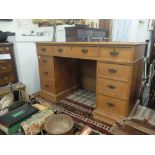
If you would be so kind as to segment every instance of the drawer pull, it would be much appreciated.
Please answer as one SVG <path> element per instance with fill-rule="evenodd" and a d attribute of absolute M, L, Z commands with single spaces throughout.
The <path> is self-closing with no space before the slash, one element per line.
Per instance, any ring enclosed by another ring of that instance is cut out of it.
<path fill-rule="evenodd" d="M 44 85 L 46 86 L 44 87 L 49 88 L 49 85 L 47 84 Z"/>
<path fill-rule="evenodd" d="M 61 49 L 58 49 L 59 52 L 63 52 L 63 49 L 59 48 Z"/>
<path fill-rule="evenodd" d="M 110 68 L 108 69 L 110 73 L 116 73 L 117 71 L 117 69 Z"/>
<path fill-rule="evenodd" d="M 4 48 L 7 50 L 9 50 L 9 47 Z"/>
<path fill-rule="evenodd" d="M 110 55 L 114 56 L 118 56 L 119 52 L 115 51 L 115 48 L 114 50 L 110 52 Z"/>
<path fill-rule="evenodd" d="M 110 107 L 115 107 L 115 105 L 113 103 L 109 102 L 106 104 Z"/>
<path fill-rule="evenodd" d="M 10 78 L 8 77 L 3 78 L 4 81 L 6 81 Z"/>
<path fill-rule="evenodd" d="M 42 51 L 45 52 L 46 50 L 46 48 L 42 48 Z"/>
<path fill-rule="evenodd" d="M 88 49 L 82 49 L 81 52 L 85 54 L 88 53 Z"/>
<path fill-rule="evenodd" d="M 48 71 L 45 71 L 44 74 L 48 75 Z"/>
<path fill-rule="evenodd" d="M 0 68 L 2 70 L 6 70 L 7 67 L 5 66 Z"/>
<path fill-rule="evenodd" d="M 47 60 L 43 60 L 44 63 L 47 63 Z"/>
<path fill-rule="evenodd" d="M 115 89 L 116 87 L 112 85 L 106 85 L 111 89 Z"/>

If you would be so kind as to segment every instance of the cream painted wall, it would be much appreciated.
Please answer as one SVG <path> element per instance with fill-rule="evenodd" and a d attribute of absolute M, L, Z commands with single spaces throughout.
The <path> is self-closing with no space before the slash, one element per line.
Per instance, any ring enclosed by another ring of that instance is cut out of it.
<path fill-rule="evenodd" d="M 13 21 L 8 21 L 10 22 L 6 21 L 0 21 L 0 30 L 5 31 L 9 31 L 19 33 L 30 33 L 31 31 L 35 31 L 38 27 L 38 25 L 37 24 L 33 24 L 31 19 L 13 19 Z"/>
<path fill-rule="evenodd" d="M 13 19 L 13 21 L 0 21 L 0 30 L 5 31 L 10 31 L 14 32 L 19 33 L 20 30 L 20 33 L 30 33 L 30 31 L 36 31 L 34 30 L 38 29 L 38 24 L 34 24 L 32 21 L 32 19 Z M 86 23 L 89 24 L 92 22 L 96 23 L 98 28 L 99 24 L 99 20 L 97 19 L 86 19 Z"/>

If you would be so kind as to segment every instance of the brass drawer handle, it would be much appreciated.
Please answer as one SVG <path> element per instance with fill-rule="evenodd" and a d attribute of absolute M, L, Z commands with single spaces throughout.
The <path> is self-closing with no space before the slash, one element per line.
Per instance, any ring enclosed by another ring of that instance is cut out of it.
<path fill-rule="evenodd" d="M 114 56 L 118 56 L 119 52 L 115 51 L 115 48 L 114 50 L 110 52 L 110 55 Z"/>
<path fill-rule="evenodd" d="M 63 49 L 61 48 L 57 50 L 60 52 L 63 52 Z"/>
<path fill-rule="evenodd" d="M 0 68 L 2 70 L 6 70 L 7 68 L 8 67 L 4 66 Z"/>
<path fill-rule="evenodd" d="M 44 63 L 47 63 L 47 60 L 43 60 Z"/>
<path fill-rule="evenodd" d="M 45 52 L 46 50 L 46 48 L 42 48 L 42 51 Z"/>
<path fill-rule="evenodd" d="M 112 85 L 106 85 L 111 89 L 115 89 L 116 87 Z"/>
<path fill-rule="evenodd" d="M 106 104 L 110 107 L 115 107 L 115 105 L 113 103 L 109 102 Z"/>
<path fill-rule="evenodd" d="M 49 88 L 49 85 L 47 84 L 44 85 L 46 86 L 44 87 Z"/>
<path fill-rule="evenodd" d="M 8 77 L 3 78 L 4 81 L 6 81 L 10 78 Z"/>
<path fill-rule="evenodd" d="M 81 52 L 85 54 L 88 53 L 88 49 L 82 49 Z"/>
<path fill-rule="evenodd" d="M 116 73 L 117 71 L 117 69 L 110 68 L 108 69 L 110 73 Z"/>
<path fill-rule="evenodd" d="M 48 75 L 48 71 L 45 71 L 44 74 Z"/>

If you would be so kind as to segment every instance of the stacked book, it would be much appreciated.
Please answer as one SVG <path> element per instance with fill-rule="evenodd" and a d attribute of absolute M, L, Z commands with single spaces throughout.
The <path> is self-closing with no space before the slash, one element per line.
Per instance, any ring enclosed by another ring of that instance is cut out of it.
<path fill-rule="evenodd" d="M 30 105 L 29 103 L 25 102 L 25 104 L 23 104 L 23 105 L 8 113 L 0 117 L 0 130 L 1 130 L 7 134 L 14 134 L 19 131 L 21 122 L 29 118 L 29 117 L 39 111 L 38 110 L 37 108 Z"/>

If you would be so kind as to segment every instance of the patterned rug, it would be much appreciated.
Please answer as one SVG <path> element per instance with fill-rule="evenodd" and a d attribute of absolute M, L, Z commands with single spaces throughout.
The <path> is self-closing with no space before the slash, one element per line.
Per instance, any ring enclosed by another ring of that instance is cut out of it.
<path fill-rule="evenodd" d="M 39 97 L 35 97 L 35 101 L 36 101 L 43 104 L 50 104 L 52 108 L 56 110 L 58 114 L 59 113 L 62 113 L 70 115 L 79 126 L 82 127 L 85 125 L 87 125 L 92 128 L 92 129 L 95 133 L 107 135 L 111 135 L 111 133 L 109 132 L 111 125 L 104 123 L 99 122 L 93 119 L 92 110 L 93 112 L 94 108 L 74 101 L 70 99 L 65 98 L 54 104 L 43 99 Z"/>
<path fill-rule="evenodd" d="M 93 107 L 95 107 L 96 100 L 96 96 L 95 93 L 91 92 L 88 91 L 83 89 L 80 89 L 76 91 L 66 97 L 67 98 L 77 102 L 80 103 Z"/>

